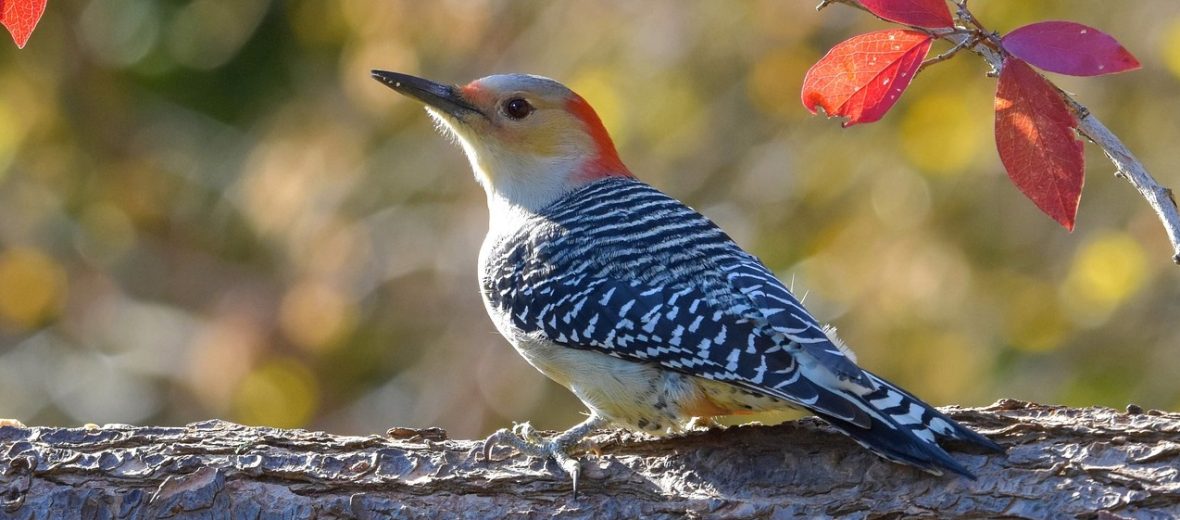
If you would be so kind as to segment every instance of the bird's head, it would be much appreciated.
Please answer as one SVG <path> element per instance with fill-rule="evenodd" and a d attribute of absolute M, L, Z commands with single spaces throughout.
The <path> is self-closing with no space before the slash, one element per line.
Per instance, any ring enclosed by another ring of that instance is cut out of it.
<path fill-rule="evenodd" d="M 631 175 L 619 158 L 612 141 L 595 112 L 584 99 L 562 84 L 544 77 L 520 74 L 493 75 L 473 81 L 464 86 L 445 85 L 405 74 L 376 70 L 371 75 L 394 90 L 425 103 L 431 116 L 464 147 L 477 178 L 491 197 L 525 209 L 536 210 L 578 187 L 605 177 Z"/>

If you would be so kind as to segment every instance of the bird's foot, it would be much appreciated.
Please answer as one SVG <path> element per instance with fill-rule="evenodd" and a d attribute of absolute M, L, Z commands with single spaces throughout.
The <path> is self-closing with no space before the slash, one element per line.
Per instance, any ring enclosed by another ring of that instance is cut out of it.
<path fill-rule="evenodd" d="M 685 425 L 684 429 L 689 432 L 696 431 L 705 431 L 723 428 L 723 426 L 711 417 L 694 417 Z"/>
<path fill-rule="evenodd" d="M 585 437 L 597 427 L 604 425 L 607 421 L 593 414 L 587 420 L 547 441 L 542 441 L 534 428 L 528 423 L 515 424 L 512 429 L 500 429 L 484 440 L 483 449 L 484 460 L 491 461 L 491 450 L 498 445 L 505 445 L 514 448 L 519 452 L 529 456 L 554 460 L 565 474 L 571 478 L 573 485 L 573 492 L 576 499 L 580 472 L 579 460 L 571 454 L 583 446 Z"/>
<path fill-rule="evenodd" d="M 502 428 L 492 434 L 485 439 L 483 445 L 484 460 L 491 461 L 491 450 L 497 446 L 509 446 L 526 455 L 536 457 L 547 457 L 556 447 L 553 441 L 544 442 L 528 421 L 523 423 L 514 423 L 513 428 Z"/>

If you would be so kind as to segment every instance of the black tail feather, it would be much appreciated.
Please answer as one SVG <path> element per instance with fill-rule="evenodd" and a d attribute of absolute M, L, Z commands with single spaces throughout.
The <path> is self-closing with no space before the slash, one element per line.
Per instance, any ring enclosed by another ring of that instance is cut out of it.
<path fill-rule="evenodd" d="M 993 452 L 1004 452 L 1004 448 L 983 436 L 966 428 L 906 391 L 873 374 L 866 372 L 878 388 L 872 392 L 861 395 L 842 390 L 844 397 L 862 407 L 873 419 L 867 428 L 831 415 L 813 410 L 817 415 L 868 449 L 890 460 L 915 466 L 931 473 L 940 474 L 945 470 L 975 480 L 975 475 L 948 454 L 938 443 L 938 439 L 952 439 L 968 443 Z"/>
<path fill-rule="evenodd" d="M 929 426 L 937 419 L 941 419 L 950 428 L 930 428 L 938 438 L 947 438 L 965 442 L 995 453 L 1004 453 L 1006 449 L 988 438 L 963 426 L 907 391 L 870 372 L 866 371 L 869 377 L 880 386 L 901 394 L 910 401 L 919 404 L 925 409 L 922 419 L 922 424 Z"/>
<path fill-rule="evenodd" d="M 828 417 L 823 414 L 816 414 L 830 424 L 869 450 L 889 460 L 917 467 L 928 472 L 940 475 L 947 470 L 973 480 L 977 477 L 953 458 L 937 444 L 926 442 L 918 438 L 908 429 L 891 427 L 879 421 L 874 421 L 868 430 L 835 418 Z"/>

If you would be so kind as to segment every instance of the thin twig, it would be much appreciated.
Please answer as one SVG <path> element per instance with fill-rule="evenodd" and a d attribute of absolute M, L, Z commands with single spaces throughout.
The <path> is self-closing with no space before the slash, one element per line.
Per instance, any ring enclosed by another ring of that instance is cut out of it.
<path fill-rule="evenodd" d="M 1158 184 L 1142 163 L 1131 153 L 1116 135 L 1083 106 L 1078 103 L 1068 95 L 1064 95 L 1067 103 L 1077 116 L 1079 132 L 1100 148 L 1116 168 L 1116 176 L 1126 179 L 1146 200 L 1149 205 L 1157 214 L 1173 246 L 1172 261 L 1180 266 L 1180 213 L 1172 190 Z"/>
<path fill-rule="evenodd" d="M 959 51 L 973 46 L 979 41 L 977 35 L 971 35 L 959 43 L 955 44 L 952 48 L 932 58 L 925 60 L 919 67 L 915 74 L 919 73 L 929 66 L 949 59 L 956 55 Z"/>
<path fill-rule="evenodd" d="M 855 0 L 821 0 L 815 9 L 819 11 L 833 4 L 842 4 L 861 10 L 870 14 L 874 14 Z M 877 18 L 885 21 L 889 21 L 878 17 Z"/>

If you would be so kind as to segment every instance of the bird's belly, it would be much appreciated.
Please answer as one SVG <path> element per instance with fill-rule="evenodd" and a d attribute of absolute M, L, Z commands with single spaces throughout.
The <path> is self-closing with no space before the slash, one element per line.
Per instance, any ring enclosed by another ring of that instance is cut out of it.
<path fill-rule="evenodd" d="M 600 352 L 573 348 L 536 337 L 513 327 L 509 320 L 493 319 L 501 332 L 526 360 L 546 376 L 569 389 L 592 411 L 619 426 L 656 435 L 681 432 L 694 417 L 710 417 L 787 407 L 786 402 L 749 392 L 724 382 L 712 381 L 673 371 L 655 364 L 624 360 Z"/>
<path fill-rule="evenodd" d="M 592 411 L 620 426 L 657 435 L 681 431 L 687 422 L 696 416 L 724 415 L 725 411 L 712 404 L 693 377 L 663 369 L 656 365 L 622 360 L 596 351 L 580 350 L 533 338 L 522 338 L 512 344 L 527 361 L 548 377 L 569 389 Z"/>

